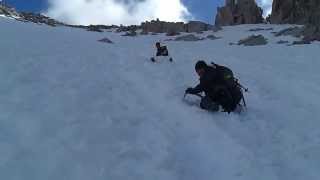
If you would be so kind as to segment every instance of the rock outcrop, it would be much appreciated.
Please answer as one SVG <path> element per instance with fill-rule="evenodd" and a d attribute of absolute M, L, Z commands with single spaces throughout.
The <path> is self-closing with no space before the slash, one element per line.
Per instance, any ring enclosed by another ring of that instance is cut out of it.
<path fill-rule="evenodd" d="M 208 31 L 213 29 L 213 26 L 202 22 L 200 21 L 190 21 L 186 24 L 186 28 L 185 31 L 189 33 L 194 33 L 192 32 L 200 33 L 198 32 Z"/>
<path fill-rule="evenodd" d="M 320 1 L 318 0 L 274 0 L 273 3 L 273 7 L 272 12 L 270 18 L 270 22 L 276 24 L 282 24 L 286 23 L 293 24 L 307 24 L 320 25 Z"/>
<path fill-rule="evenodd" d="M 146 33 L 150 33 L 148 32 L 154 33 L 158 33 L 177 34 L 183 32 L 191 33 L 196 32 L 198 33 L 204 31 L 212 30 L 213 26 L 199 21 L 191 21 L 186 24 L 182 22 L 167 22 L 158 20 L 154 20 L 150 22 L 148 22 L 148 21 L 141 24 L 142 31 Z"/>
<path fill-rule="evenodd" d="M 64 25 L 64 24 L 53 19 L 48 17 L 41 14 L 31 13 L 24 12 L 20 13 L 20 18 L 24 20 L 24 21 L 31 22 L 38 24 L 45 24 L 51 26 L 53 26 Z"/>
<path fill-rule="evenodd" d="M 303 39 L 303 43 L 307 42 L 316 41 L 320 41 L 320 0 L 273 0 L 273 8 L 272 13 L 270 17 L 270 22 L 276 24 L 282 24 L 286 23 L 293 24 L 302 24 L 306 25 L 302 32 Z"/>
<path fill-rule="evenodd" d="M 268 41 L 263 35 L 253 35 L 248 37 L 244 39 L 243 39 L 238 42 L 238 45 L 251 46 L 256 46 L 265 45 L 269 42 Z"/>
<path fill-rule="evenodd" d="M 263 15 L 262 17 L 263 12 L 261 8 L 259 7 L 255 1 L 256 0 L 226 0 L 226 5 L 223 7 L 218 7 L 215 21 L 215 25 L 218 26 L 236 25 L 241 24 L 253 24 L 262 23 L 263 21 Z"/>
<path fill-rule="evenodd" d="M 8 6 L 1 2 L 0 3 L 0 15 L 3 15 L 11 17 L 19 17 L 19 14 L 15 9 Z"/>

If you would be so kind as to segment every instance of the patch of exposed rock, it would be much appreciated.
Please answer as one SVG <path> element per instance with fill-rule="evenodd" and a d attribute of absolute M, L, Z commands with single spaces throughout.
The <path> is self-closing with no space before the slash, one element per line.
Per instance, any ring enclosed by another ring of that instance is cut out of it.
<path fill-rule="evenodd" d="M 20 12 L 20 17 L 25 21 L 34 23 L 39 24 L 45 24 L 51 26 L 63 25 L 64 24 L 53 19 L 43 15 L 39 14 L 23 12 L 21 14 Z"/>
<path fill-rule="evenodd" d="M 312 42 L 313 41 L 320 41 L 320 27 L 312 25 L 308 25 L 304 27 L 293 27 L 285 29 L 281 31 L 275 33 L 275 36 L 291 36 L 299 38 L 303 38 L 302 39 L 301 41 L 298 41 L 294 44 L 308 44 Z"/>
<path fill-rule="evenodd" d="M 168 36 L 177 36 L 181 34 L 182 33 L 178 32 L 172 31 L 174 32 L 169 32 L 165 35 Z"/>
<path fill-rule="evenodd" d="M 241 24 L 253 24 L 262 23 L 264 20 L 262 15 L 263 13 L 262 9 L 258 6 L 255 0 L 226 0 L 225 5 L 224 7 L 218 7 L 215 21 L 215 25 L 218 26 L 236 25 Z"/>
<path fill-rule="evenodd" d="M 281 40 L 276 43 L 278 44 L 288 44 L 290 42 L 288 41 Z"/>
<path fill-rule="evenodd" d="M 304 28 L 302 33 L 304 37 L 303 38 L 304 41 L 310 41 L 308 42 L 316 41 L 320 41 L 320 26 L 317 26 L 309 25 Z"/>
<path fill-rule="evenodd" d="M 295 41 L 291 44 L 294 45 L 300 45 L 311 44 L 311 42 L 306 40 L 298 40 L 300 41 Z"/>
<path fill-rule="evenodd" d="M 98 42 L 104 43 L 113 44 L 114 42 L 107 38 L 103 38 L 103 39 L 98 40 Z"/>
<path fill-rule="evenodd" d="M 216 40 L 221 38 L 219 37 L 217 37 L 213 35 L 209 35 L 205 38 L 212 40 Z"/>
<path fill-rule="evenodd" d="M 265 31 L 271 31 L 274 29 L 272 28 L 252 28 L 254 29 L 249 29 L 250 32 L 254 32 Z"/>
<path fill-rule="evenodd" d="M 199 41 L 205 39 L 203 38 L 198 37 L 193 34 L 189 34 L 187 35 L 180 36 L 176 38 L 175 37 L 175 41 Z"/>
<path fill-rule="evenodd" d="M 244 39 L 243 39 L 238 42 L 238 45 L 251 46 L 256 46 L 265 45 L 269 42 L 268 41 L 263 35 L 253 35 L 248 37 Z"/>
<path fill-rule="evenodd" d="M 0 15 L 3 15 L 11 17 L 18 17 L 20 16 L 18 12 L 13 8 L 6 5 L 2 2 L 0 2 Z"/>
<path fill-rule="evenodd" d="M 135 31 L 129 31 L 127 32 L 121 36 L 126 36 L 133 37 L 137 36 L 137 32 Z"/>
<path fill-rule="evenodd" d="M 290 36 L 297 37 L 301 37 L 303 32 L 303 27 L 289 27 L 291 28 L 284 29 L 280 31 L 275 33 L 275 35 L 276 37 L 281 36 Z"/>

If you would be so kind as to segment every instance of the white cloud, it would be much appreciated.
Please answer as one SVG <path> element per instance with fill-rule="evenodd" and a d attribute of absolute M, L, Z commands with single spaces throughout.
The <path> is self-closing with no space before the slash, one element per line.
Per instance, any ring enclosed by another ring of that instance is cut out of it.
<path fill-rule="evenodd" d="M 117 25 L 122 24 L 126 25 L 133 24 L 139 24 L 144 21 L 159 18 L 160 20 L 171 21 L 184 21 L 191 17 L 190 13 L 180 0 L 49 0 L 49 8 L 46 15 L 67 23 L 74 24 L 81 24 L 85 25 L 94 24 L 115 24 Z"/>
<path fill-rule="evenodd" d="M 263 8 L 264 14 L 265 17 L 269 15 L 270 13 L 271 15 L 272 8 L 272 4 L 273 0 L 257 0 L 257 1 L 259 5 L 259 6 Z"/>

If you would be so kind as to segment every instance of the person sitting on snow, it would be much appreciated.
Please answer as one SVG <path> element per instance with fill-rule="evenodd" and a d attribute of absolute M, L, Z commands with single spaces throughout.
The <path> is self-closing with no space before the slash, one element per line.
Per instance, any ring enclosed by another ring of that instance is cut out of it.
<path fill-rule="evenodd" d="M 169 52 L 167 46 L 161 46 L 161 43 L 159 42 L 156 43 L 156 47 L 157 51 L 156 54 L 157 58 L 159 56 L 167 56 L 165 57 L 169 56 Z M 171 62 L 174 60 L 170 57 L 169 60 Z M 152 61 L 155 62 L 155 58 L 151 58 Z"/>
<path fill-rule="evenodd" d="M 167 46 L 161 46 L 160 42 L 158 42 L 157 41 L 156 46 L 157 51 L 156 56 L 169 56 L 169 52 L 168 51 Z"/>
<path fill-rule="evenodd" d="M 211 66 L 207 65 L 205 61 L 198 61 L 195 66 L 195 69 L 200 78 L 200 83 L 194 88 L 189 88 L 184 92 L 187 94 L 197 94 L 205 92 L 205 97 L 202 98 L 200 105 L 201 108 L 206 110 L 213 111 L 219 111 L 219 105 L 224 109 L 224 111 L 229 113 L 235 111 L 243 96 L 241 89 L 237 83 L 234 79 L 232 71 L 228 68 L 218 65 L 214 64 Z"/>

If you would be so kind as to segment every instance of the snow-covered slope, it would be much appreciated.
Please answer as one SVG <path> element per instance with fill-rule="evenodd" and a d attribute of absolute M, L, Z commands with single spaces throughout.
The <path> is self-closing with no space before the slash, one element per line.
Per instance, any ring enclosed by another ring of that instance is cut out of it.
<path fill-rule="evenodd" d="M 72 28 L 53 28 L 17 22 L 0 17 L 0 173 L 0 179 L 13 180 L 41 180 L 45 179 L 86 180 L 207 180 L 211 179 L 224 180 L 318 180 L 320 175 L 320 104 L 319 43 L 301 46 L 290 46 L 275 44 L 280 39 L 295 40 L 289 37 L 273 37 L 270 31 L 255 32 L 269 37 L 269 44 L 265 46 L 248 47 L 228 45 L 251 34 L 248 30 L 255 27 L 270 27 L 270 25 L 255 25 L 228 27 L 215 35 L 223 38 L 215 41 L 208 40 L 196 42 L 166 42 L 176 62 L 172 63 L 164 61 L 156 64 L 150 63 L 148 59 L 153 55 L 153 46 L 156 41 L 168 38 L 162 35 L 155 36 L 123 37 L 115 33 L 94 33 Z M 198 99 L 194 97 L 187 97 L 187 102 L 182 100 L 184 89 L 197 83 L 197 78 L 193 66 L 197 59 L 204 59 L 231 67 L 244 84 L 249 87 L 251 92 L 247 94 L 248 112 L 241 114 L 208 113 L 197 108 Z M 96 41 L 105 37 L 111 39 L 115 44 L 105 44 Z M 273 26 L 276 32 L 286 26 Z"/>

